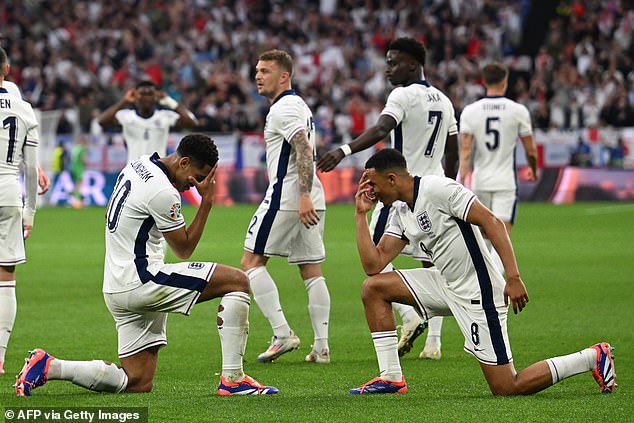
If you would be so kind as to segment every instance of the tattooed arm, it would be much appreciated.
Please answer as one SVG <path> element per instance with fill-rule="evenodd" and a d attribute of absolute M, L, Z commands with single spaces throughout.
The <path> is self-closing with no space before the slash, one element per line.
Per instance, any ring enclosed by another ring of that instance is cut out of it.
<path fill-rule="evenodd" d="M 307 138 L 307 134 L 305 130 L 299 130 L 289 142 L 296 153 L 296 164 L 298 176 L 299 194 L 299 216 L 301 223 L 308 227 L 315 225 L 319 222 L 319 216 L 314 208 L 311 196 L 314 172 L 313 163 L 313 149 Z"/>

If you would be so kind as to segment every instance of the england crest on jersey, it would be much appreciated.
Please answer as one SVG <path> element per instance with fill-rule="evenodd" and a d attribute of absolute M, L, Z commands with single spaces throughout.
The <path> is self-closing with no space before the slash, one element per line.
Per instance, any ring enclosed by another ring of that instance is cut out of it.
<path fill-rule="evenodd" d="M 426 211 L 424 211 L 424 212 L 418 215 L 417 216 L 417 221 L 422 231 L 427 233 L 431 231 L 432 227 L 431 221 Z"/>

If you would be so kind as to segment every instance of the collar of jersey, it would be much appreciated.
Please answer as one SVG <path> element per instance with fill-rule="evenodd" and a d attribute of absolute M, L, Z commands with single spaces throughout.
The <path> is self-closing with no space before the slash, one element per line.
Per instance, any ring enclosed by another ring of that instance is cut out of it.
<path fill-rule="evenodd" d="M 294 89 L 284 90 L 277 98 L 276 96 L 275 100 L 271 103 L 274 104 L 278 101 L 283 97 L 287 95 L 296 95 L 296 93 Z"/>
<path fill-rule="evenodd" d="M 499 96 L 486 96 L 483 98 L 492 99 L 504 98 L 506 97 L 501 95 Z"/>
<path fill-rule="evenodd" d="M 135 107 L 134 109 L 135 113 L 140 117 L 143 119 L 147 119 L 151 118 L 154 114 L 156 112 L 157 108 L 155 107 L 150 116 L 146 117 L 140 115 L 138 110 Z"/>
<path fill-rule="evenodd" d="M 8 90 L 4 89 L 6 88 L 0 87 L 0 93 L 8 93 Z"/>
<path fill-rule="evenodd" d="M 170 176 L 170 175 L 168 170 L 164 163 L 163 163 L 159 160 L 160 158 L 157 152 L 155 152 L 150 156 L 150 161 L 156 165 L 171 181 Z"/>
<path fill-rule="evenodd" d="M 414 183 L 413 198 L 411 211 L 413 212 L 415 208 L 417 198 L 419 193 L 420 183 L 421 178 L 419 176 L 415 176 L 414 179 Z"/>
<path fill-rule="evenodd" d="M 424 80 L 416 80 L 404 85 L 406 87 L 415 84 L 423 85 L 427 87 L 431 87 L 432 86 L 428 81 Z"/>

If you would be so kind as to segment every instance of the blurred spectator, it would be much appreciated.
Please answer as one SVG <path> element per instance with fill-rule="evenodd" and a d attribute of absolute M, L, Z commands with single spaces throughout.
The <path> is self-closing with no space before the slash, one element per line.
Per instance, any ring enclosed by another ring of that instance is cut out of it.
<path fill-rule="evenodd" d="M 275 45 L 293 52 L 297 64 L 294 84 L 315 111 L 327 104 L 318 125 L 326 143 L 364 131 L 366 116 L 376 102 L 382 105 L 389 90 L 383 74 L 385 45 L 396 36 L 411 36 L 422 40 L 428 48 L 427 79 L 450 96 L 459 115 L 462 106 L 478 98 L 483 93 L 477 70 L 493 60 L 505 60 L 511 71 L 509 97 L 527 106 L 532 111 L 536 127 L 572 128 L 597 125 L 599 110 L 612 126 L 633 125 L 634 87 L 633 3 L 622 0 L 560 0 L 553 18 L 548 22 L 543 44 L 529 60 L 517 60 L 524 42 L 522 35 L 528 10 L 543 5 L 533 0 L 367 0 L 325 0 L 318 2 L 303 0 L 235 0 L 231 1 L 185 0 L 175 2 L 50 0 L 0 2 L 1 41 L 12 59 L 12 76 L 28 101 L 42 110 L 65 109 L 60 130 L 87 132 L 93 119 L 142 79 L 149 79 L 199 117 L 200 131 L 261 130 L 267 107 L 266 101 L 252 91 L 253 66 L 260 52 Z"/>

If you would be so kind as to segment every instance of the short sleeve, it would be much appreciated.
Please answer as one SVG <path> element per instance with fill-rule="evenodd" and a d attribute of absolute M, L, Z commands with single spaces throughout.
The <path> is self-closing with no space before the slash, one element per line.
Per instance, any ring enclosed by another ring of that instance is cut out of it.
<path fill-rule="evenodd" d="M 162 110 L 161 113 L 161 120 L 169 127 L 174 126 L 178 120 L 179 120 L 180 116 L 178 113 L 171 110 Z"/>
<path fill-rule="evenodd" d="M 518 110 L 518 124 L 519 122 L 518 132 L 521 137 L 527 136 L 532 134 L 531 119 L 530 114 L 527 108 L 523 105 L 519 105 Z"/>
<path fill-rule="evenodd" d="M 387 99 L 386 104 L 384 108 L 381 113 L 381 115 L 386 115 L 390 116 L 395 119 L 396 122 L 399 123 L 403 120 L 405 113 L 405 105 L 407 104 L 406 91 L 401 87 L 397 87 L 390 93 Z"/>
<path fill-rule="evenodd" d="M 408 240 L 405 234 L 405 230 L 399 212 L 395 212 L 391 217 L 389 221 L 388 226 L 383 234 L 395 237 L 408 242 Z"/>
<path fill-rule="evenodd" d="M 448 178 L 438 177 L 433 176 L 433 181 L 426 184 L 427 188 L 427 194 L 430 200 L 437 204 L 441 210 L 466 222 L 468 213 L 476 198 L 474 193 L 459 183 Z"/>
<path fill-rule="evenodd" d="M 473 135 L 474 134 L 474 130 L 471 124 L 470 120 L 471 112 L 472 108 L 468 106 L 466 107 L 465 107 L 460 117 L 460 133 Z"/>
<path fill-rule="evenodd" d="M 284 139 L 289 141 L 301 130 L 306 130 L 306 122 L 303 121 L 304 112 L 301 110 L 299 102 L 289 101 L 275 113 L 271 114 L 273 122 L 273 127 L 277 129 Z"/>
<path fill-rule="evenodd" d="M 164 232 L 170 232 L 186 225 L 185 224 L 184 218 L 181 213 L 181 200 L 180 195 L 174 190 L 170 189 L 161 190 L 161 191 L 151 199 L 148 205 L 149 212 L 154 220 L 159 231 Z"/>
<path fill-rule="evenodd" d="M 130 120 L 131 113 L 135 113 L 133 110 L 129 109 L 121 109 L 116 112 L 114 116 L 117 121 L 118 121 L 120 125 L 129 124 Z"/>

